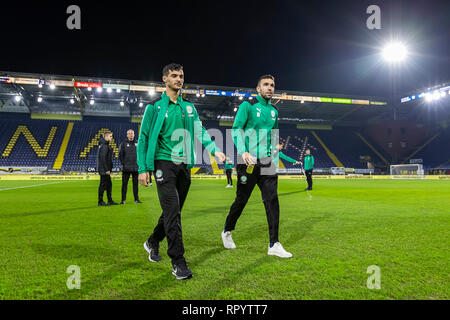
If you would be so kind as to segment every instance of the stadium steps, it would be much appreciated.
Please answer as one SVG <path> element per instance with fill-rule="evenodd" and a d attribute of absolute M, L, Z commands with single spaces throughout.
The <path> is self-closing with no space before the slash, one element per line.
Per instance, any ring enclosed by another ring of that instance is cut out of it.
<path fill-rule="evenodd" d="M 72 133 L 74 123 L 73 122 L 69 122 L 67 126 L 66 132 L 57 157 L 54 164 L 53 169 L 61 169 L 62 165 L 64 161 L 64 158 L 67 147 Z"/>
<path fill-rule="evenodd" d="M 363 137 L 361 133 L 357 132 L 354 133 L 372 150 L 386 165 L 389 165 L 389 163 L 378 150 Z"/>
<path fill-rule="evenodd" d="M 405 164 L 411 158 L 424 148 L 429 144 L 441 134 L 440 130 L 439 132 L 438 132 L 430 138 L 422 145 L 406 158 L 402 161 L 402 164 Z"/>
<path fill-rule="evenodd" d="M 325 145 L 323 141 L 322 141 L 314 130 L 311 130 L 311 133 L 323 148 L 326 152 L 328 156 L 333 162 L 337 167 L 344 167 L 344 166 L 339 160 L 334 153 L 332 153 L 330 149 Z"/>

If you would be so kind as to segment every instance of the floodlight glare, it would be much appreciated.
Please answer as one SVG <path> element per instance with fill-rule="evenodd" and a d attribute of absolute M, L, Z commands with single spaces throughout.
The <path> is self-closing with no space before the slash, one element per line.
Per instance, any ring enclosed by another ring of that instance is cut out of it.
<path fill-rule="evenodd" d="M 70 103 L 73 104 L 75 103 L 74 99 L 70 99 Z"/>
<path fill-rule="evenodd" d="M 382 52 L 383 54 L 384 59 L 389 62 L 399 62 L 405 59 L 407 55 L 407 50 L 405 46 L 401 43 L 391 43 L 387 45 L 386 45 Z"/>
<path fill-rule="evenodd" d="M 112 92 L 112 88 L 107 88 L 107 92 L 110 93 Z"/>
<path fill-rule="evenodd" d="M 50 87 L 50 89 L 54 90 L 56 88 L 54 84 L 51 84 Z"/>
<path fill-rule="evenodd" d="M 37 99 L 38 103 L 40 103 L 44 100 L 43 99 L 42 97 L 38 97 Z"/>
<path fill-rule="evenodd" d="M 16 96 L 15 97 L 15 101 L 18 102 L 20 101 L 22 97 L 18 95 Z"/>
<path fill-rule="evenodd" d="M 93 105 L 94 105 L 95 101 L 92 99 L 91 101 L 90 99 L 90 104 Z"/>

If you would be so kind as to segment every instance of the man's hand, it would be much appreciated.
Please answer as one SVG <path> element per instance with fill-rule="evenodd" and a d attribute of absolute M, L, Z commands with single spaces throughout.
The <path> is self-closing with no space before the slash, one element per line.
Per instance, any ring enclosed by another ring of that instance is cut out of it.
<path fill-rule="evenodd" d="M 298 165 L 302 163 L 298 161 L 297 160 L 294 164 L 294 165 Z"/>
<path fill-rule="evenodd" d="M 111 173 L 112 172 L 108 171 L 107 170 L 106 175 L 110 175 Z"/>
<path fill-rule="evenodd" d="M 256 158 L 251 155 L 250 153 L 246 152 L 242 154 L 242 157 L 244 161 L 247 166 L 251 165 L 255 165 L 256 163 Z"/>
<path fill-rule="evenodd" d="M 216 157 L 219 159 L 220 163 L 224 163 L 226 159 L 226 155 L 224 153 L 220 152 L 215 152 L 214 156 L 215 154 L 215 158 Z"/>
<path fill-rule="evenodd" d="M 149 182 L 150 178 L 149 172 L 145 172 L 140 174 L 139 175 L 138 180 L 140 184 L 147 187 L 149 186 Z"/>

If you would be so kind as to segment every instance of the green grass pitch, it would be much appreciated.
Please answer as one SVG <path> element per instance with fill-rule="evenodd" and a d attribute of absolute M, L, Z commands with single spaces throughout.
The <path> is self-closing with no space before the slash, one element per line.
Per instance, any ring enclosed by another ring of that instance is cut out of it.
<path fill-rule="evenodd" d="M 172 274 L 165 240 L 161 245 L 162 262 L 150 263 L 142 245 L 153 229 L 161 213 L 155 186 L 147 188 L 140 187 L 141 205 L 134 204 L 130 181 L 127 205 L 111 207 L 96 207 L 98 181 L 72 181 L 55 183 L 50 181 L 0 181 L 0 299 L 255 299 L 449 299 L 450 195 L 450 181 L 356 180 L 316 180 L 313 192 L 304 192 L 305 180 L 294 180 L 279 180 L 280 220 L 280 242 L 295 256 L 291 259 L 282 259 L 267 255 L 268 237 L 267 224 L 260 191 L 256 188 L 233 233 L 237 249 L 227 250 L 223 248 L 220 234 L 236 189 L 225 189 L 225 180 L 193 180 L 182 214 L 182 227 L 187 261 L 194 274 L 194 278 L 184 281 L 176 280 Z M 81 289 L 69 290 L 66 285 L 68 277 L 67 266 L 79 265 L 81 273 Z M 373 264 L 380 268 L 381 289 L 368 289 L 366 283 L 369 276 L 366 269 Z M 120 181 L 113 181 L 113 199 L 120 202 Z"/>

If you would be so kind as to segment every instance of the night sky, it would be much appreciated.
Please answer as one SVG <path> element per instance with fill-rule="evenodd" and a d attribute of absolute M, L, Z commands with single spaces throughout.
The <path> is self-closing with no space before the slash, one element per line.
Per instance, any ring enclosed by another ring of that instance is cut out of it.
<path fill-rule="evenodd" d="M 60 1 L 55 5 L 45 1 L 13 1 L 1 2 L 0 13 L 2 25 L 1 37 L 0 70 L 5 71 L 115 78 L 137 80 L 160 81 L 162 66 L 173 61 L 184 65 L 187 83 L 230 86 L 254 87 L 258 76 L 269 73 L 275 75 L 277 89 L 362 95 L 388 96 L 391 89 L 389 81 L 389 65 L 380 58 L 380 49 L 392 36 L 406 43 L 410 53 L 408 59 L 397 69 L 396 78 L 399 92 L 405 93 L 450 80 L 450 0 L 407 1 L 369 1 L 363 0 L 343 1 L 241 1 L 154 1 L 74 2 Z M 80 31 L 71 31 L 66 28 L 66 8 L 72 4 L 80 5 L 82 16 Z M 373 3 L 381 7 L 381 30 L 368 30 L 366 26 L 367 15 L 366 8 Z"/>

